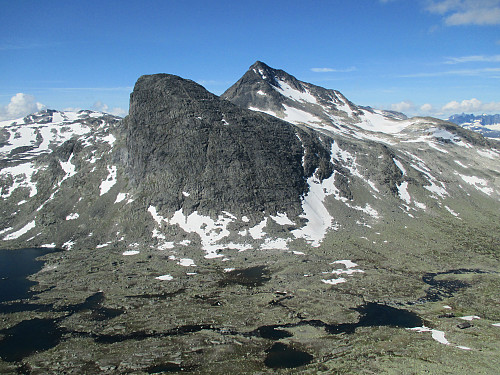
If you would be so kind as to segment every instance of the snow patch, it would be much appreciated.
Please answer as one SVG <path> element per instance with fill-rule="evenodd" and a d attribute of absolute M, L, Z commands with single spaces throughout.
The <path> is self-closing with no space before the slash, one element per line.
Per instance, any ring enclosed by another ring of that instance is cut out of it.
<path fill-rule="evenodd" d="M 155 279 L 161 280 L 164 281 L 170 281 L 174 278 L 170 275 L 163 275 L 155 277 Z"/>
<path fill-rule="evenodd" d="M 295 223 L 289 219 L 286 213 L 277 213 L 277 216 L 270 215 L 270 216 L 277 224 L 282 225 L 295 225 Z"/>
<path fill-rule="evenodd" d="M 36 184 L 32 181 L 32 177 L 36 172 L 37 170 L 32 163 L 24 163 L 16 166 L 3 168 L 0 172 L 0 177 L 6 178 L 9 174 L 13 180 L 13 184 L 6 192 L 2 191 L 1 197 L 6 198 L 10 197 L 15 190 L 20 187 L 24 187 L 30 189 L 29 196 L 30 198 L 36 195 L 37 191 Z"/>
<path fill-rule="evenodd" d="M 347 280 L 344 278 L 339 278 L 337 279 L 331 279 L 325 280 L 327 279 L 322 279 L 321 281 L 326 284 L 334 285 L 346 282 Z"/>
<path fill-rule="evenodd" d="M 65 162 L 59 161 L 61 167 L 65 173 L 65 175 L 62 179 L 57 185 L 61 186 L 62 182 L 76 174 L 76 169 L 75 165 L 71 163 L 72 159 L 74 155 L 73 152 L 67 161 L 68 162 Z"/>
<path fill-rule="evenodd" d="M 174 242 L 170 242 L 166 241 L 157 247 L 159 249 L 157 250 L 163 251 L 165 250 L 174 248 L 175 246 Z"/>
<path fill-rule="evenodd" d="M 499 157 L 499 154 L 496 152 L 492 150 L 488 150 L 484 149 L 486 150 L 477 150 L 477 153 L 482 156 L 493 160 Z"/>
<path fill-rule="evenodd" d="M 196 267 L 195 261 L 189 258 L 178 258 L 173 255 L 172 255 L 168 257 L 170 260 L 177 261 L 177 264 L 186 267 Z"/>
<path fill-rule="evenodd" d="M 102 138 L 101 139 L 105 142 L 109 143 L 110 146 L 113 146 L 114 142 L 115 144 L 116 139 L 112 134 L 108 134 L 108 135 Z"/>
<path fill-rule="evenodd" d="M 431 337 L 436 341 L 444 345 L 453 346 L 459 349 L 464 350 L 471 350 L 471 348 L 464 346 L 457 345 L 453 345 L 447 340 L 445 336 L 445 332 L 438 330 L 429 328 L 425 326 L 421 326 L 423 327 L 416 327 L 407 329 L 409 330 L 419 332 L 431 332 Z"/>
<path fill-rule="evenodd" d="M 328 229 L 333 228 L 333 218 L 325 207 L 324 202 L 327 196 L 338 194 L 338 190 L 334 184 L 336 171 L 330 177 L 321 181 L 314 175 L 308 178 L 307 182 L 309 186 L 309 190 L 307 194 L 302 197 L 302 208 L 303 212 L 300 216 L 307 219 L 307 223 L 302 228 L 296 229 L 291 232 L 296 238 L 302 238 L 313 247 L 318 247 L 325 236 Z M 331 154 L 332 162 L 338 148 L 335 141 L 332 145 Z"/>
<path fill-rule="evenodd" d="M 61 246 L 64 248 L 68 250 L 71 250 L 73 247 L 75 243 L 75 242 L 70 240 L 66 242 Z"/>
<path fill-rule="evenodd" d="M 463 181 L 474 187 L 485 194 L 490 195 L 492 194 L 494 190 L 492 188 L 488 187 L 488 181 L 475 176 L 468 176 L 460 174 L 457 172 L 454 173 L 461 177 Z"/>
<path fill-rule="evenodd" d="M 264 218 L 261 222 L 253 227 L 248 229 L 248 231 L 250 235 L 253 239 L 262 239 L 266 234 L 263 229 L 267 226 L 267 218 Z"/>
<path fill-rule="evenodd" d="M 270 115 L 274 117 L 280 118 L 277 113 L 270 110 L 265 110 L 255 107 L 248 107 L 248 109 L 253 111 L 260 112 Z"/>
<path fill-rule="evenodd" d="M 363 273 L 365 271 L 354 268 L 359 266 L 351 260 L 337 260 L 329 264 L 339 264 L 343 265 L 346 269 L 337 269 L 330 272 L 323 272 L 323 274 L 334 274 L 338 276 L 343 275 L 351 276 L 356 273 Z M 340 277 L 335 279 L 322 279 L 321 281 L 324 283 L 334 285 L 348 281 L 344 277 Z"/>
<path fill-rule="evenodd" d="M 167 222 L 167 220 L 163 217 L 157 213 L 156 207 L 150 205 L 148 208 L 148 212 L 151 214 L 153 218 L 157 223 L 159 226 L 163 221 Z"/>
<path fill-rule="evenodd" d="M 403 165 L 400 161 L 394 158 L 393 159 L 393 160 L 397 167 L 399 168 L 403 175 L 404 177 L 407 173 L 406 170 Z"/>
<path fill-rule="evenodd" d="M 329 264 L 343 264 L 347 269 L 357 267 L 358 265 L 358 264 L 350 260 L 338 260 L 331 263 Z"/>
<path fill-rule="evenodd" d="M 4 241 L 13 240 L 18 238 L 25 234 L 36 226 L 35 221 L 33 220 L 20 229 L 14 232 L 9 234 L 3 238 Z"/>
<path fill-rule="evenodd" d="M 72 213 L 68 215 L 67 215 L 65 219 L 66 220 L 75 220 L 79 218 L 79 214 L 77 213 Z"/>
<path fill-rule="evenodd" d="M 458 318 L 464 320 L 469 321 L 482 319 L 478 316 L 473 315 L 471 316 L 466 316 L 460 317 Z"/>
<path fill-rule="evenodd" d="M 423 326 L 422 327 L 418 327 L 410 328 L 408 329 L 410 330 L 418 332 L 431 332 L 432 338 L 436 341 L 442 344 L 446 345 L 450 345 L 450 342 L 446 339 L 444 331 L 440 331 Z"/>
<path fill-rule="evenodd" d="M 454 160 L 456 161 L 454 162 L 460 166 L 465 169 L 470 168 L 459 161 L 458 160 Z"/>
<path fill-rule="evenodd" d="M 288 243 L 291 239 L 277 238 L 266 238 L 264 243 L 261 245 L 261 249 L 264 250 L 272 249 L 287 250 L 288 248 Z"/>
<path fill-rule="evenodd" d="M 289 122 L 296 124 L 304 123 L 309 124 L 322 123 L 321 119 L 313 115 L 308 112 L 292 107 L 282 104 L 285 109 L 284 114 L 285 115 L 284 119 Z"/>
<path fill-rule="evenodd" d="M 376 111 L 373 113 L 369 111 L 363 110 L 362 121 L 355 124 L 360 128 L 371 131 L 384 133 L 389 134 L 393 134 L 398 133 L 410 125 L 410 122 L 406 121 L 388 119 L 381 114 Z"/>
<path fill-rule="evenodd" d="M 408 183 L 409 182 L 405 181 L 398 186 L 397 186 L 400 199 L 401 199 L 407 203 L 408 204 L 412 203 L 411 202 L 411 197 L 408 192 L 407 187 L 408 187 Z"/>
<path fill-rule="evenodd" d="M 460 217 L 458 216 L 460 215 L 447 206 L 445 206 L 445 209 L 451 214 L 456 217 Z"/>
<path fill-rule="evenodd" d="M 279 88 L 273 85 L 273 88 L 281 94 L 293 100 L 298 101 L 309 103 L 317 104 L 316 98 L 305 88 L 303 92 L 290 86 L 286 81 L 282 80 L 278 80 Z"/>
<path fill-rule="evenodd" d="M 128 198 L 129 194 L 127 193 L 119 193 L 116 198 L 114 203 L 119 203 L 123 201 Z M 130 203 L 130 199 L 129 201 L 126 203 Z"/>
<path fill-rule="evenodd" d="M 110 241 L 103 244 L 100 244 L 96 246 L 96 249 L 103 248 L 108 246 L 113 243 L 111 242 L 113 241 Z M 124 253 L 123 255 L 125 255 Z"/>
<path fill-rule="evenodd" d="M 223 255 L 217 253 L 219 249 L 224 248 L 218 242 L 229 235 L 230 233 L 227 227 L 229 223 L 233 222 L 233 219 L 224 215 L 219 215 L 217 220 L 213 220 L 211 217 L 201 215 L 196 211 L 187 216 L 184 215 L 182 209 L 176 211 L 172 217 L 168 222 L 173 225 L 177 224 L 185 231 L 188 233 L 194 233 L 198 234 L 201 240 L 202 249 L 206 252 L 205 259 L 222 257 Z"/>
<path fill-rule="evenodd" d="M 122 255 L 127 256 L 136 255 L 140 253 L 140 251 L 134 250 L 127 250 L 122 253 Z"/>
<path fill-rule="evenodd" d="M 116 179 L 117 171 L 117 167 L 115 166 L 107 166 L 108 171 L 108 175 L 106 179 L 100 183 L 100 196 L 101 196 L 106 193 L 115 185 L 117 181 Z"/>

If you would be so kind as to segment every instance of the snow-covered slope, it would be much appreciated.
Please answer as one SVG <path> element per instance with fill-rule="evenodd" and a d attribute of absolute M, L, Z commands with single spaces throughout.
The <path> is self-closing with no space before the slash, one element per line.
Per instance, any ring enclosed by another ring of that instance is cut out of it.
<path fill-rule="evenodd" d="M 0 156 L 4 160 L 21 159 L 25 160 L 51 152 L 66 141 L 72 138 L 81 139 L 88 143 L 98 140 L 113 143 L 113 136 L 108 134 L 107 138 L 102 136 L 110 125 L 114 124 L 120 120 L 118 117 L 100 112 L 85 110 L 76 112 L 72 111 L 65 111 L 46 110 L 19 119 L 0 122 Z"/>
<path fill-rule="evenodd" d="M 0 123 L 0 195 L 2 211 L 0 236 L 5 241 L 17 240 L 27 234 L 34 238 L 33 232 L 37 231 L 36 236 L 43 238 L 50 237 L 50 231 L 43 222 L 43 217 L 59 214 L 67 220 L 73 220 L 82 215 L 77 212 L 66 212 L 69 208 L 60 209 L 70 202 L 70 197 L 74 196 L 93 180 L 89 172 L 96 176 L 100 175 L 102 167 L 99 162 L 113 146 L 116 140 L 112 133 L 116 125 L 121 119 L 115 116 L 99 112 L 84 110 L 78 112 L 46 110 L 13 121 L 4 121 Z M 62 245 L 60 236 L 55 236 L 51 243 Z"/>

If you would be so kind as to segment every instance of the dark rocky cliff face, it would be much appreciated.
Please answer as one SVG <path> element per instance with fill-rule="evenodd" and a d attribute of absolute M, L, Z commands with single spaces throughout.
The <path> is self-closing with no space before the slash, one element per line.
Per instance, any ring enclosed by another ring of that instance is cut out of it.
<path fill-rule="evenodd" d="M 130 100 L 130 115 L 124 120 L 127 152 L 127 169 L 132 182 L 143 191 L 151 203 L 169 211 L 183 208 L 189 211 L 199 210 L 208 213 L 217 213 L 224 209 L 234 213 L 253 211 L 286 211 L 299 214 L 301 210 L 301 197 L 307 190 L 306 178 L 316 170 L 320 163 L 318 157 L 303 164 L 304 147 L 297 134 L 315 148 L 326 148 L 318 138 L 303 130 L 273 117 L 243 109 L 208 92 L 201 86 L 192 81 L 166 73 L 139 77 Z M 322 162 L 324 174 L 331 175 L 331 167 Z"/>

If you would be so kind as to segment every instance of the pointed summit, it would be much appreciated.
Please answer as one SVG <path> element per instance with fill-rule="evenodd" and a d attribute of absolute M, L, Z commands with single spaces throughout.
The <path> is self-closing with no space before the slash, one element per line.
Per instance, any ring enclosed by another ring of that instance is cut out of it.
<path fill-rule="evenodd" d="M 305 89 L 300 81 L 282 70 L 274 69 L 260 61 L 256 61 L 248 70 L 236 83 L 223 93 L 221 97 L 232 102 L 238 106 L 267 113 L 274 115 L 279 112 L 283 111 L 283 103 L 286 98 L 282 94 L 282 87 L 285 82 L 287 87 L 300 93 L 304 93 Z"/>
<path fill-rule="evenodd" d="M 280 87 L 280 81 L 286 81 L 290 83 L 293 87 L 301 91 L 303 90 L 299 81 L 294 77 L 283 70 L 279 69 L 275 69 L 260 61 L 256 61 L 249 69 L 245 75 L 256 76 L 257 79 L 266 81 L 273 86 Z"/>
<path fill-rule="evenodd" d="M 272 68 L 260 61 L 256 61 L 249 69 L 237 82 L 224 93 L 222 97 L 242 107 L 270 114 L 296 124 L 304 124 L 315 127 L 324 123 L 331 123 L 331 116 L 342 117 L 353 123 L 359 122 L 359 117 L 362 113 L 359 107 L 353 104 L 338 91 L 330 90 L 308 83 L 300 81 L 293 76 L 282 70 Z"/>

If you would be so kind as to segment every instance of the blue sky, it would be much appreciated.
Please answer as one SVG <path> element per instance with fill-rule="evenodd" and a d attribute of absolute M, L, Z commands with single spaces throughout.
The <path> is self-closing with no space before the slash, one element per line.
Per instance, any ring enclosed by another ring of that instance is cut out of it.
<path fill-rule="evenodd" d="M 137 78 L 142 74 L 169 73 L 196 81 L 215 94 L 220 94 L 240 78 L 256 59 L 286 71 L 301 80 L 340 91 L 356 104 L 399 110 L 411 115 L 432 115 L 443 118 L 452 113 L 500 113 L 500 0 L 389 0 L 271 1 L 144 0 L 140 1 L 3 0 L 0 14 L 0 120 L 10 119 L 41 108 L 65 109 L 72 108 L 103 110 L 122 115 L 128 111 L 129 95 Z"/>

